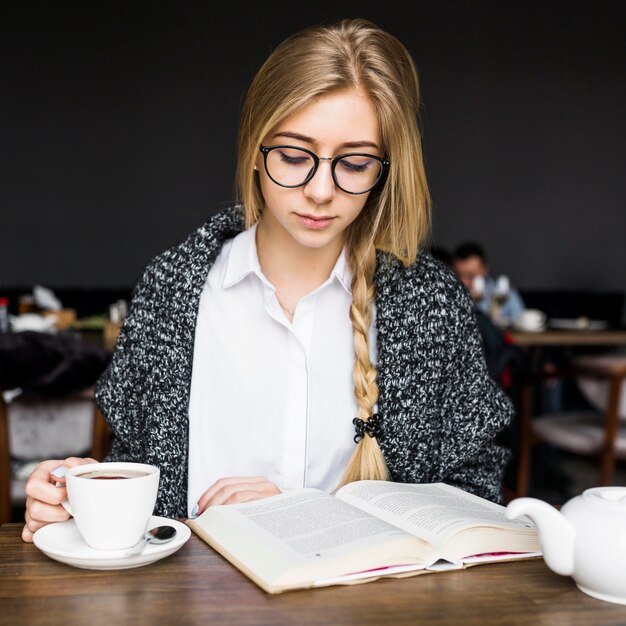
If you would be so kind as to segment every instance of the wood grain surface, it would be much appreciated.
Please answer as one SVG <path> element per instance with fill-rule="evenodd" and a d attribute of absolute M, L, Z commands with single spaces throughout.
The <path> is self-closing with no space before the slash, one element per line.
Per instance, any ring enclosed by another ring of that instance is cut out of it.
<path fill-rule="evenodd" d="M 20 540 L 21 525 L 7 524 L 0 529 L 0 624 L 37 626 L 50 624 L 103 626 L 131 624 L 162 625 L 194 624 L 213 625 L 375 625 L 434 624 L 457 625 L 583 625 L 626 624 L 626 607 L 600 602 L 581 593 L 569 578 L 558 576 L 549 571 L 541 560 L 485 565 L 469 569 L 401 579 L 388 579 L 360 585 L 291 592 L 275 596 L 267 595 L 194 535 L 182 549 L 171 557 L 145 567 L 130 570 L 103 572 L 76 569 L 49 559 L 33 545 Z"/>
<path fill-rule="evenodd" d="M 507 331 L 507 333 L 513 340 L 516 345 L 533 347 L 548 346 L 575 347 L 578 346 L 626 346 L 626 331 L 620 330 L 600 330 L 596 331 L 582 330 L 546 330 L 548 331 L 536 332 Z"/>

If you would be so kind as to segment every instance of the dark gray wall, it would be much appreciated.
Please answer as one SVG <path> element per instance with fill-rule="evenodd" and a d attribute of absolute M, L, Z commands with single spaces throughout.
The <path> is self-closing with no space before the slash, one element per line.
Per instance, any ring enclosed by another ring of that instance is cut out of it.
<path fill-rule="evenodd" d="M 626 291 L 625 130 L 626 70 L 624 2 L 413 1 L 405 2 L 231 3 L 231 8 L 210 8 L 209 3 L 15 2 L 0 15 L 0 176 L 0 287 L 38 283 L 60 286 L 123 286 L 132 284 L 151 255 L 174 243 L 232 197 L 238 106 L 248 83 L 270 50 L 292 31 L 325 20 L 360 14 L 397 35 L 415 56 L 422 82 L 425 155 L 435 210 L 434 242 L 449 248 L 468 238 L 484 242 L 496 272 L 507 272 L 521 288 L 588 288 Z"/>

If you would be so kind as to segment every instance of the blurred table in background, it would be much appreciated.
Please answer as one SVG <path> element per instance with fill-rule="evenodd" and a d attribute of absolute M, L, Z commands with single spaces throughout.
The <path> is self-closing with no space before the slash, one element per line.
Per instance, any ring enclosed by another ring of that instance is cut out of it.
<path fill-rule="evenodd" d="M 626 330 L 547 330 L 536 332 L 525 332 L 513 330 L 506 332 L 514 344 L 523 347 L 539 348 L 548 346 L 557 347 L 607 346 L 626 346 Z"/>

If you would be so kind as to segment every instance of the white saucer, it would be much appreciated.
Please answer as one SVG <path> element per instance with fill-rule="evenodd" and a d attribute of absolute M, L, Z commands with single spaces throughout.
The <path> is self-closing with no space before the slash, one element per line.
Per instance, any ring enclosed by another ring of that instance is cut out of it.
<path fill-rule="evenodd" d="M 152 516 L 148 526 L 148 530 L 161 525 L 170 525 L 176 528 L 177 534 L 170 542 L 163 544 L 148 544 L 141 554 L 128 557 L 122 556 L 128 551 L 104 551 L 96 550 L 88 546 L 80 534 L 73 519 L 62 522 L 50 524 L 36 531 L 33 538 L 35 545 L 50 558 L 83 569 L 106 570 L 128 569 L 139 567 L 150 564 L 171 555 L 183 546 L 191 536 L 191 531 L 188 526 L 175 520 L 156 516 Z"/>

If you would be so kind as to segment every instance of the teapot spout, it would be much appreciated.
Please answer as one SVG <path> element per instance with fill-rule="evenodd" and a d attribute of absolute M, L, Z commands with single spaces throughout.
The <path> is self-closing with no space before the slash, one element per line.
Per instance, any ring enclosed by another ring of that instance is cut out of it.
<path fill-rule="evenodd" d="M 514 519 L 524 515 L 528 516 L 537 526 L 539 533 L 539 538 L 542 546 L 544 559 L 549 568 L 560 575 L 572 575 L 574 568 L 574 541 L 575 531 L 573 525 L 559 512 L 555 508 L 540 500 L 533 498 L 518 498 L 509 503 L 506 509 L 505 516 L 509 519 Z"/>

